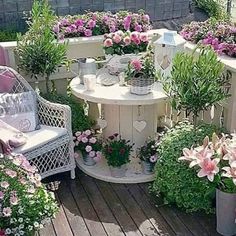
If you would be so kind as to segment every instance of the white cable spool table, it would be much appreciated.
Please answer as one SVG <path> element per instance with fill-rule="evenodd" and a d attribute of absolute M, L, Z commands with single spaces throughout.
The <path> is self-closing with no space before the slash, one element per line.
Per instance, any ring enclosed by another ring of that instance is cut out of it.
<path fill-rule="evenodd" d="M 87 174 L 95 178 L 105 181 L 117 183 L 136 183 L 149 182 L 154 179 L 154 175 L 146 175 L 142 173 L 140 162 L 136 155 L 139 148 L 144 144 L 148 137 L 154 137 L 156 132 L 158 120 L 158 103 L 167 99 L 167 97 L 164 92 L 160 83 L 155 83 L 152 93 L 145 95 L 139 95 L 131 94 L 128 86 L 121 86 L 117 83 L 111 86 L 104 86 L 98 82 L 97 83 L 94 91 L 87 91 L 84 85 L 80 83 L 80 77 L 76 77 L 70 82 L 71 91 L 74 96 L 87 102 L 91 102 L 101 104 L 101 111 L 102 115 L 98 122 L 102 128 L 103 137 L 106 138 L 115 133 L 119 133 L 121 137 L 134 143 L 133 152 L 131 156 L 131 161 L 128 165 L 128 168 L 126 172 L 126 176 L 121 178 L 112 177 L 108 166 L 107 166 L 105 158 L 100 162 L 93 166 L 87 166 L 83 164 L 83 158 L 76 158 L 76 161 L 79 168 Z"/>

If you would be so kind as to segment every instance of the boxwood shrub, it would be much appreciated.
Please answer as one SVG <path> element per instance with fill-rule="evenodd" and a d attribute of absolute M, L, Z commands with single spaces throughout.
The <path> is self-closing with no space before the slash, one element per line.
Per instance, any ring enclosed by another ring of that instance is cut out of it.
<path fill-rule="evenodd" d="M 182 155 L 182 151 L 185 147 L 189 148 L 196 145 L 200 144 L 206 135 L 211 136 L 214 132 L 221 131 L 216 126 L 208 124 L 201 124 L 195 129 L 192 125 L 187 122 L 183 122 L 168 131 L 164 136 L 159 147 L 159 152 L 160 158 L 155 167 L 155 180 L 152 186 L 152 191 L 159 199 L 160 195 L 164 199 L 165 203 L 171 204 L 175 204 L 179 207 L 184 209 L 188 212 L 203 211 L 210 213 L 214 211 L 214 207 L 213 202 L 215 190 L 214 186 L 205 178 L 198 178 L 195 170 L 189 168 L 185 162 L 179 162 L 178 159 Z"/>

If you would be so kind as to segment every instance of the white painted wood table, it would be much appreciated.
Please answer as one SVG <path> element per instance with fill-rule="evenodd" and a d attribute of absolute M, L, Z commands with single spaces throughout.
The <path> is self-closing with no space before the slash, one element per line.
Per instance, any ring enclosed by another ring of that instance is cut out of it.
<path fill-rule="evenodd" d="M 143 175 L 141 169 L 138 158 L 136 156 L 138 149 L 144 144 L 148 137 L 153 137 L 156 132 L 158 120 L 158 103 L 168 98 L 164 93 L 161 84 L 155 83 L 152 93 L 142 96 L 131 94 L 128 86 L 120 86 L 117 84 L 110 86 L 104 86 L 99 83 L 96 84 L 95 91 L 86 91 L 84 85 L 80 84 L 80 79 L 77 77 L 71 81 L 70 85 L 72 93 L 75 96 L 86 101 L 101 104 L 101 114 L 100 123 L 107 123 L 106 127 L 103 130 L 103 136 L 106 138 L 115 133 L 119 133 L 124 138 L 134 143 L 134 149 L 126 176 L 122 178 L 112 178 L 105 162 L 98 163 L 93 167 L 88 167 L 84 165 L 80 158 L 76 162 L 82 170 L 93 177 L 107 181 L 123 183 L 130 183 L 147 182 L 153 180 L 153 175 Z"/>

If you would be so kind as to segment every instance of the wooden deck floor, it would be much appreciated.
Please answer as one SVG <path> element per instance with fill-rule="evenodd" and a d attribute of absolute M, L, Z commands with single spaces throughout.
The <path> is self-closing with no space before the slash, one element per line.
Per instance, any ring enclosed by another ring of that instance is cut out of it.
<path fill-rule="evenodd" d="M 163 206 L 157 208 L 152 198 L 148 192 L 148 184 L 132 184 L 128 185 L 122 184 L 114 184 L 108 183 L 94 179 L 78 171 L 76 180 L 70 180 L 69 174 L 58 175 L 46 180 L 50 185 L 57 189 L 55 192 L 60 205 L 60 211 L 57 215 L 56 219 L 52 220 L 51 224 L 39 232 L 38 236 L 107 236 L 129 235 L 127 236 L 156 235 L 201 236 L 210 235 L 215 236 L 219 235 L 215 230 L 215 223 L 214 216 L 198 215 L 187 214 L 172 207 Z"/>

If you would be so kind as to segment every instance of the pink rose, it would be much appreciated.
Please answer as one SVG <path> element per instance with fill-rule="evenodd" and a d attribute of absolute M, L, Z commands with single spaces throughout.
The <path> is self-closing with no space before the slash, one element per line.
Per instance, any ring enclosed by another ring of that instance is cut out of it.
<path fill-rule="evenodd" d="M 129 36 L 127 36 L 124 38 L 124 42 L 126 46 L 130 44 L 131 42 L 131 40 Z"/>
<path fill-rule="evenodd" d="M 141 33 L 140 36 L 140 40 L 143 42 L 147 42 L 148 41 L 148 37 L 146 33 Z"/>
<path fill-rule="evenodd" d="M 113 41 L 118 44 L 119 43 L 120 43 L 122 39 L 120 35 L 119 34 L 115 34 L 114 38 L 113 36 Z"/>
<path fill-rule="evenodd" d="M 106 47 L 110 47 L 114 44 L 113 43 L 112 39 L 108 38 L 104 41 L 104 46 Z"/>
<path fill-rule="evenodd" d="M 137 59 L 131 61 L 131 66 L 133 66 L 133 67 L 136 71 L 140 71 L 142 69 L 142 65 L 141 61 L 140 61 Z"/>

